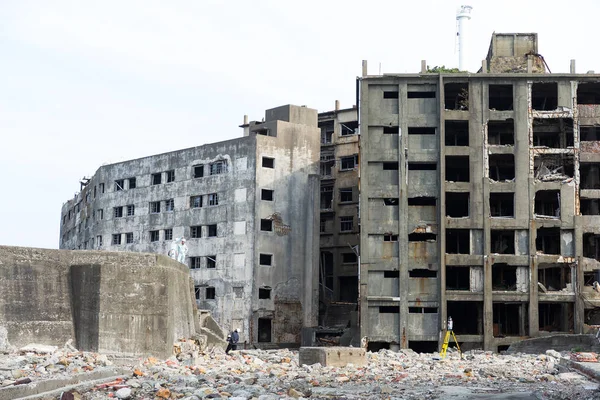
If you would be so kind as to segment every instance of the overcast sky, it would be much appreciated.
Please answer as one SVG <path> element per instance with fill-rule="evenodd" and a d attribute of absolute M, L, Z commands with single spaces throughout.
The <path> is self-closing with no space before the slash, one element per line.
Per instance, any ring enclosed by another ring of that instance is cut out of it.
<path fill-rule="evenodd" d="M 369 74 L 418 72 L 423 58 L 431 65 L 457 66 L 455 14 L 460 3 L 446 0 L 391 1 L 317 0 L 290 1 L 232 0 L 127 1 L 0 0 L 0 245 L 58 248 L 60 207 L 79 190 L 79 179 L 93 174 L 100 165 L 238 137 L 244 113 L 252 119 L 262 119 L 265 109 L 285 104 L 305 105 L 323 111 L 331 110 L 337 98 L 345 109 L 355 103 L 355 77 L 361 73 L 361 59 L 369 62 Z M 472 0 L 468 70 L 475 72 L 486 55 L 492 32 L 539 32 L 539 49 L 553 72 L 568 72 L 570 58 L 577 59 L 577 71 L 600 70 L 600 54 L 595 50 L 597 17 L 600 13 L 600 2 L 579 0 L 566 2 Z"/>

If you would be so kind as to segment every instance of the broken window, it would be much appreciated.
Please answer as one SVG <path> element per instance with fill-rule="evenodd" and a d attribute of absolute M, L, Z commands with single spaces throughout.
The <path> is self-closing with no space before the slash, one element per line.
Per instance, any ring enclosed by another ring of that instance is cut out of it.
<path fill-rule="evenodd" d="M 583 257 L 592 258 L 596 260 L 600 261 L 600 235 L 592 233 L 583 233 Z"/>
<path fill-rule="evenodd" d="M 174 199 L 167 199 L 169 200 L 165 200 L 165 210 L 166 212 L 170 212 L 174 211 Z"/>
<path fill-rule="evenodd" d="M 513 86 L 509 84 L 496 85 L 490 84 L 489 87 L 489 110 L 497 110 L 501 111 L 506 110 L 513 110 Z"/>
<path fill-rule="evenodd" d="M 382 169 L 385 170 L 398 170 L 398 163 L 396 162 L 383 162 L 382 165 Z"/>
<path fill-rule="evenodd" d="M 93 193 L 93 198 L 95 199 L 97 195 L 97 186 L 94 186 Z"/>
<path fill-rule="evenodd" d="M 570 284 L 571 284 L 571 269 L 569 265 L 553 264 L 538 264 L 538 282 L 542 284 L 545 291 L 559 291 L 565 289 L 570 288 L 569 292 L 574 291 Z"/>
<path fill-rule="evenodd" d="M 356 254 L 353 252 L 349 252 L 351 253 L 342 253 L 342 263 L 347 264 L 353 264 L 357 263 L 358 259 Z"/>
<path fill-rule="evenodd" d="M 227 162 L 224 160 L 220 160 L 210 164 L 210 175 L 214 175 L 226 173 L 227 171 Z"/>
<path fill-rule="evenodd" d="M 490 179 L 498 182 L 503 181 L 512 181 L 515 177 L 515 171 L 514 154 L 489 154 L 489 175 Z"/>
<path fill-rule="evenodd" d="M 470 171 L 469 156 L 446 156 L 445 169 L 445 181 L 462 182 L 469 182 L 470 178 Z"/>
<path fill-rule="evenodd" d="M 349 232 L 353 231 L 353 216 L 344 216 L 340 217 L 340 232 Z"/>
<path fill-rule="evenodd" d="M 105 193 L 105 187 L 104 183 L 100 183 L 99 186 L 99 190 L 101 194 Z"/>
<path fill-rule="evenodd" d="M 483 335 L 483 302 L 471 301 L 447 301 L 447 315 L 452 318 L 454 323 L 453 330 L 456 334 Z"/>
<path fill-rule="evenodd" d="M 209 194 L 208 195 L 208 206 L 215 206 L 219 204 L 218 195 L 218 193 L 211 193 Z"/>
<path fill-rule="evenodd" d="M 435 307 L 409 307 L 409 313 L 413 314 L 417 313 L 421 314 L 422 313 L 437 313 L 437 308 Z"/>
<path fill-rule="evenodd" d="M 573 303 L 539 303 L 538 307 L 539 325 L 539 330 L 550 332 L 554 331 L 565 332 L 570 332 L 574 330 L 574 307 Z"/>
<path fill-rule="evenodd" d="M 436 127 L 408 127 L 408 134 L 411 135 L 435 135 L 436 131 Z"/>
<path fill-rule="evenodd" d="M 209 255 L 207 256 L 206 257 L 206 268 L 211 269 L 212 269 L 216 268 L 217 262 L 217 256 L 215 255 Z"/>
<path fill-rule="evenodd" d="M 581 189 L 600 189 L 600 163 L 580 163 L 580 184 Z"/>
<path fill-rule="evenodd" d="M 469 215 L 469 201 L 470 193 L 466 192 L 462 193 L 456 192 L 446 192 L 446 216 L 455 218 L 468 217 Z"/>
<path fill-rule="evenodd" d="M 537 191 L 535 194 L 535 202 L 534 211 L 536 215 L 549 217 L 553 217 L 560 218 L 560 190 L 544 190 L 542 191 Z"/>
<path fill-rule="evenodd" d="M 332 209 L 333 207 L 333 187 L 332 185 L 328 185 L 326 186 L 321 186 L 320 195 L 320 208 L 323 209 Z"/>
<path fill-rule="evenodd" d="M 562 148 L 573 147 L 574 143 L 574 138 L 573 119 L 569 118 L 534 118 L 533 123 L 533 144 L 537 147 Z"/>
<path fill-rule="evenodd" d="M 516 336 L 526 336 L 528 329 L 528 310 L 527 303 L 497 303 L 493 303 L 493 337 Z"/>
<path fill-rule="evenodd" d="M 217 224 L 212 224 L 207 226 L 207 230 L 208 232 L 207 236 L 210 237 L 217 237 Z"/>
<path fill-rule="evenodd" d="M 167 183 L 174 182 L 175 180 L 175 172 L 174 170 L 170 170 L 165 172 L 166 177 L 166 181 Z"/>
<path fill-rule="evenodd" d="M 259 265 L 266 266 L 271 266 L 272 264 L 273 255 L 271 254 L 260 253 L 259 256 Z"/>
<path fill-rule="evenodd" d="M 437 278 L 437 271 L 426 269 L 414 269 L 409 271 L 409 277 L 414 278 Z"/>
<path fill-rule="evenodd" d="M 492 217 L 514 217 L 514 193 L 490 193 L 490 213 Z"/>
<path fill-rule="evenodd" d="M 584 274 L 584 286 L 593 286 L 595 281 L 596 282 L 600 281 L 600 270 L 593 270 L 591 271 L 585 271 Z"/>
<path fill-rule="evenodd" d="M 341 160 L 341 166 L 340 171 L 350 170 L 354 169 L 357 165 L 358 155 L 351 155 L 353 156 L 342 157 Z"/>
<path fill-rule="evenodd" d="M 162 178 L 162 173 L 155 173 L 151 175 L 151 185 L 156 185 L 161 184 Z"/>
<path fill-rule="evenodd" d="M 322 215 L 320 221 L 320 233 L 331 233 L 333 229 L 333 217 L 330 215 Z"/>
<path fill-rule="evenodd" d="M 384 271 L 384 278 L 399 278 L 399 271 L 395 270 L 393 271 Z"/>
<path fill-rule="evenodd" d="M 114 207 L 113 210 L 114 210 L 113 215 L 114 218 L 119 218 L 123 217 L 123 207 L 121 206 L 119 207 Z"/>
<path fill-rule="evenodd" d="M 578 84 L 577 95 L 577 104 L 600 104 L 600 83 L 596 82 L 581 82 Z"/>
<path fill-rule="evenodd" d="M 399 134 L 399 127 L 397 126 L 384 126 L 383 129 L 383 134 Z"/>
<path fill-rule="evenodd" d="M 353 200 L 353 188 L 351 187 L 349 188 L 341 188 L 339 189 L 340 197 L 340 202 L 352 202 Z"/>
<path fill-rule="evenodd" d="M 584 215 L 600 215 L 600 200 L 598 199 L 580 199 L 580 204 L 581 214 Z"/>
<path fill-rule="evenodd" d="M 340 123 L 341 131 L 341 136 L 353 135 L 357 133 L 358 133 L 358 122 L 356 121 L 349 121 L 351 122 Z"/>
<path fill-rule="evenodd" d="M 469 106 L 469 86 L 468 82 L 463 82 L 461 83 L 446 83 L 444 86 L 444 106 L 446 110 L 468 110 Z"/>
<path fill-rule="evenodd" d="M 424 242 L 426 241 L 431 242 L 436 241 L 437 234 L 426 232 L 413 232 L 408 235 L 408 238 L 409 242 Z"/>
<path fill-rule="evenodd" d="M 491 230 L 491 239 L 490 243 L 491 247 L 491 252 L 499 254 L 515 254 L 515 239 L 514 230 Z"/>
<path fill-rule="evenodd" d="M 562 181 L 573 177 L 574 169 L 574 160 L 573 155 L 563 154 L 543 154 L 535 157 L 534 162 L 534 173 L 535 179 L 540 180 L 545 182 L 550 181 Z"/>
<path fill-rule="evenodd" d="M 120 191 L 124 190 L 125 186 L 124 181 L 124 179 L 119 179 L 121 180 L 115 180 L 115 191 Z"/>
<path fill-rule="evenodd" d="M 150 242 L 155 242 L 159 241 L 159 232 L 158 230 L 154 230 L 149 232 L 150 238 Z"/>
<path fill-rule="evenodd" d="M 399 204 L 399 199 L 397 198 L 385 198 L 383 199 L 385 207 L 386 206 L 398 206 Z M 410 198 L 409 200 L 409 206 L 410 204 Z M 434 201 L 435 203 L 435 199 L 434 197 Z"/>
<path fill-rule="evenodd" d="M 195 165 L 192 167 L 193 173 L 193 177 L 195 178 L 199 178 L 204 176 L 204 165 Z"/>
<path fill-rule="evenodd" d="M 436 98 L 436 92 L 434 91 L 410 91 L 408 92 L 407 93 L 407 98 L 410 99 L 421 99 L 432 98 Z"/>
<path fill-rule="evenodd" d="M 206 287 L 205 292 L 205 296 L 206 300 L 214 300 L 216 297 L 216 292 L 215 287 Z"/>
<path fill-rule="evenodd" d="M 470 254 L 470 233 L 468 229 L 446 229 L 446 254 Z"/>
<path fill-rule="evenodd" d="M 128 179 L 128 188 L 131 189 L 135 189 L 136 187 L 136 178 L 134 177 Z"/>
<path fill-rule="evenodd" d="M 412 162 L 411 162 L 409 163 L 408 164 L 408 170 L 424 170 L 422 171 L 429 170 L 437 170 L 437 164 L 435 163 Z M 396 162 L 394 164 L 397 166 Z"/>
<path fill-rule="evenodd" d="M 261 200 L 268 201 L 273 201 L 273 196 L 274 190 L 265 189 L 261 189 Z"/>
<path fill-rule="evenodd" d="M 551 254 L 560 255 L 560 228 L 537 228 L 536 246 L 536 250 L 544 254 Z"/>
<path fill-rule="evenodd" d="M 113 234 L 112 237 L 112 245 L 119 245 L 121 244 L 121 240 L 122 236 L 119 232 L 118 234 Z"/>
<path fill-rule="evenodd" d="M 262 167 L 265 168 L 274 168 L 274 158 L 268 157 L 262 157 Z"/>
<path fill-rule="evenodd" d="M 599 127 L 593 126 L 580 126 L 580 135 L 581 141 L 599 141 L 600 139 L 600 131 Z"/>
<path fill-rule="evenodd" d="M 328 121 L 322 124 L 319 124 L 321 129 L 321 144 L 328 144 L 332 143 L 332 137 L 334 132 L 334 128 L 333 121 Z"/>
<path fill-rule="evenodd" d="M 99 248 L 103 246 L 103 239 L 102 235 L 97 235 L 96 238 L 96 242 L 97 248 Z"/>
<path fill-rule="evenodd" d="M 259 288 L 259 299 L 270 299 L 271 297 L 271 288 L 269 287 L 262 287 L 264 288 Z"/>
<path fill-rule="evenodd" d="M 398 235 L 396 234 L 385 234 L 383 240 L 384 238 L 384 242 L 397 242 L 398 240 Z"/>
<path fill-rule="evenodd" d="M 202 286 L 196 285 L 195 287 L 194 285 L 195 295 L 196 300 L 201 300 L 201 292 Z"/>
<path fill-rule="evenodd" d="M 333 153 L 326 154 L 322 153 L 320 159 L 320 175 L 323 177 L 330 177 L 332 174 L 332 169 L 335 162 Z"/>
<path fill-rule="evenodd" d="M 191 226 L 190 229 L 190 237 L 193 238 L 201 238 L 202 236 L 202 232 L 201 234 L 202 229 L 201 226 Z"/>
<path fill-rule="evenodd" d="M 197 269 L 201 268 L 201 258 L 199 257 L 189 257 L 190 265 L 190 269 Z"/>
<path fill-rule="evenodd" d="M 514 145 L 514 120 L 509 119 L 504 121 L 489 121 L 487 126 L 488 128 L 488 145 Z"/>
<path fill-rule="evenodd" d="M 264 343 L 265 342 L 271 342 L 272 333 L 272 322 L 270 318 L 258 318 L 258 342 Z"/>
<path fill-rule="evenodd" d="M 455 120 L 445 120 L 445 146 L 469 146 L 469 121 Z"/>
<path fill-rule="evenodd" d="M 386 99 L 398 99 L 399 97 L 399 93 L 396 89 L 396 91 L 384 91 L 383 94 L 383 98 Z"/>
<path fill-rule="evenodd" d="M 198 196 L 191 196 L 190 199 L 190 207 L 193 208 L 201 208 L 203 204 L 202 197 L 201 195 L 196 195 Z"/>
<path fill-rule="evenodd" d="M 273 231 L 273 221 L 270 219 L 261 219 L 260 226 L 260 230 L 263 231 Z"/>
<path fill-rule="evenodd" d="M 470 267 L 460 266 L 446 266 L 446 290 L 470 290 Z"/>
<path fill-rule="evenodd" d="M 127 216 L 134 216 L 135 212 L 135 206 L 132 204 L 126 206 L 127 210 Z"/>
<path fill-rule="evenodd" d="M 379 313 L 383 314 L 386 313 L 399 314 L 399 307 L 397 306 L 379 306 Z"/>
<path fill-rule="evenodd" d="M 173 230 L 171 229 L 165 229 L 164 232 L 164 240 L 173 240 Z"/>
<path fill-rule="evenodd" d="M 547 83 L 540 82 L 532 84 L 532 110 L 556 110 L 558 106 L 558 84 L 555 82 L 549 82 Z"/>
<path fill-rule="evenodd" d="M 416 197 L 412 198 L 408 198 L 407 202 L 409 206 L 436 206 L 437 204 L 437 199 L 434 197 Z M 398 199 L 392 199 L 396 202 L 388 205 L 398 205 Z"/>

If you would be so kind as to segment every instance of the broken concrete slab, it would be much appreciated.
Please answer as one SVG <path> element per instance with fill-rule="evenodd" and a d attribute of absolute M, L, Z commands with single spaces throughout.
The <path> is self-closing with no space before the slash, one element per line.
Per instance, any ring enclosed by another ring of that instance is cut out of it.
<path fill-rule="evenodd" d="M 341 367 L 350 364 L 357 366 L 361 366 L 366 364 L 366 353 L 364 349 L 352 347 L 301 347 L 299 353 L 299 365 L 312 365 L 318 363 L 324 366 L 336 366 Z"/>

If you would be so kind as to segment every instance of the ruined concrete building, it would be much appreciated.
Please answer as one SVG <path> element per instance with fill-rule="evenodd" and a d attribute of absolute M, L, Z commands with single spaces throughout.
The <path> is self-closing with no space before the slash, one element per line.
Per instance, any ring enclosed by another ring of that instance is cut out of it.
<path fill-rule="evenodd" d="M 600 74 L 576 74 L 573 60 L 570 73 L 552 74 L 537 49 L 537 34 L 494 34 L 487 59 L 479 73 L 428 73 L 425 61 L 419 74 L 367 75 L 365 62 L 360 80 L 360 197 L 360 314 L 361 336 L 368 336 L 371 349 L 409 347 L 418 350 L 436 351 L 448 316 L 454 319 L 454 330 L 465 347 L 499 350 L 524 337 L 535 337 L 550 331 L 582 333 L 583 325 L 600 321 L 593 311 L 600 303 L 598 284 L 600 267 Z"/>
<path fill-rule="evenodd" d="M 189 250 L 186 260 L 195 283 L 195 294 L 199 308 L 209 310 L 224 329 L 240 329 L 241 340 L 253 343 L 300 343 L 301 326 L 316 326 L 318 314 L 318 280 L 319 238 L 318 213 L 320 133 L 316 109 L 288 105 L 266 111 L 264 122 L 249 122 L 242 125 L 245 137 L 103 166 L 88 180 L 83 181 L 81 192 L 62 206 L 60 249 L 96 249 L 167 254 L 173 240 L 185 236 Z"/>

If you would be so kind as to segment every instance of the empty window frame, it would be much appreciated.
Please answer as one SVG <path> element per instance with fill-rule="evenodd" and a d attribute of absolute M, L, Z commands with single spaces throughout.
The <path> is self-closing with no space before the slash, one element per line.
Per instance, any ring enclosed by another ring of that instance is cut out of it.
<path fill-rule="evenodd" d="M 538 280 L 544 287 L 548 291 L 559 291 L 567 288 L 572 281 L 571 276 L 571 268 L 569 264 L 566 265 L 562 264 L 538 264 Z M 569 291 L 573 292 L 572 287 Z"/>
<path fill-rule="evenodd" d="M 516 291 L 517 287 L 517 267 L 509 265 L 505 263 L 496 263 L 492 265 L 492 290 L 511 291 Z"/>
<path fill-rule="evenodd" d="M 97 235 L 96 238 L 96 247 L 99 248 L 103 246 L 103 236 L 101 235 Z"/>
<path fill-rule="evenodd" d="M 436 163 L 416 162 L 409 162 L 408 165 L 408 170 L 421 171 L 429 171 L 433 170 L 433 171 L 437 170 L 437 165 Z"/>
<path fill-rule="evenodd" d="M 469 156 L 446 156 L 445 163 L 445 180 L 455 182 L 469 182 L 470 178 L 470 171 Z"/>
<path fill-rule="evenodd" d="M 537 228 L 536 246 L 536 250 L 541 253 L 546 254 L 560 255 L 560 228 Z"/>
<path fill-rule="evenodd" d="M 119 232 L 118 234 L 113 234 L 112 237 L 112 245 L 121 245 L 122 236 Z"/>
<path fill-rule="evenodd" d="M 272 341 L 272 322 L 271 318 L 258 318 L 258 342 L 264 343 Z"/>
<path fill-rule="evenodd" d="M 559 218 L 560 216 L 560 190 L 542 190 L 535 193 L 534 211 L 536 215 L 541 216 Z"/>
<path fill-rule="evenodd" d="M 411 135 L 435 135 L 436 133 L 436 128 L 434 127 L 408 127 L 408 134 Z"/>
<path fill-rule="evenodd" d="M 432 313 L 437 313 L 438 311 L 437 307 L 409 307 L 409 313 L 412 314 Z"/>
<path fill-rule="evenodd" d="M 399 204 L 399 198 L 385 198 L 383 199 L 385 207 L 386 206 L 398 206 Z M 411 205 L 410 202 L 411 199 L 408 199 L 409 205 Z M 435 197 L 434 200 L 434 204 L 432 205 L 435 205 Z M 429 205 L 431 204 L 426 204 Z"/>
<path fill-rule="evenodd" d="M 516 303 L 494 302 L 492 309 L 492 319 L 495 329 L 493 333 L 495 337 L 516 336 L 526 336 L 528 329 L 528 303 Z"/>
<path fill-rule="evenodd" d="M 446 290 L 470 290 L 470 266 L 446 266 Z"/>
<path fill-rule="evenodd" d="M 263 231 L 273 231 L 273 221 L 270 219 L 261 219 L 260 224 L 260 230 Z"/>
<path fill-rule="evenodd" d="M 202 286 L 196 285 L 195 287 L 194 285 L 195 295 L 195 299 L 197 300 L 201 300 L 201 294 Z"/>
<path fill-rule="evenodd" d="M 167 183 L 174 182 L 175 180 L 175 170 L 170 170 L 165 172 L 166 177 L 166 181 Z"/>
<path fill-rule="evenodd" d="M 514 154 L 489 154 L 489 175 L 490 179 L 498 182 L 503 181 L 510 181 L 514 180 L 515 176 L 515 171 Z"/>
<path fill-rule="evenodd" d="M 429 232 L 413 232 L 409 234 L 408 233 L 408 238 L 409 242 L 435 242 L 437 237 L 437 235 L 433 233 Z"/>
<path fill-rule="evenodd" d="M 126 236 L 126 242 L 127 244 L 131 244 L 135 241 L 134 240 L 133 232 L 129 232 L 125 234 Z"/>
<path fill-rule="evenodd" d="M 515 234 L 514 230 L 497 230 L 491 229 L 491 237 L 490 244 L 492 253 L 501 254 L 515 254 Z"/>
<path fill-rule="evenodd" d="M 269 168 L 273 169 L 274 167 L 274 163 L 275 159 L 270 157 L 262 157 L 262 167 L 265 168 Z"/>
<path fill-rule="evenodd" d="M 353 188 L 351 187 L 349 188 L 340 188 L 339 190 L 340 202 L 352 202 L 353 200 Z"/>
<path fill-rule="evenodd" d="M 340 219 L 340 232 L 352 232 L 354 227 L 353 222 L 353 216 L 341 216 Z"/>
<path fill-rule="evenodd" d="M 594 126 L 581 126 L 579 127 L 580 139 L 582 141 L 600 141 L 600 127 Z"/>
<path fill-rule="evenodd" d="M 541 111 L 546 110 L 556 110 L 558 106 L 558 84 L 555 82 L 550 82 L 546 83 L 542 82 L 537 82 L 532 84 L 532 109 Z"/>
<path fill-rule="evenodd" d="M 323 209 L 332 209 L 333 205 L 333 186 L 331 185 L 327 185 L 325 186 L 321 186 L 320 191 L 320 208 Z"/>
<path fill-rule="evenodd" d="M 226 173 L 227 171 L 227 164 L 226 160 L 220 160 L 210 164 L 210 175 L 214 175 Z"/>
<path fill-rule="evenodd" d="M 561 181 L 574 177 L 574 157 L 570 154 L 544 154 L 542 155 L 535 156 L 534 163 L 534 175 L 535 179 L 545 182 L 552 181 Z"/>
<path fill-rule="evenodd" d="M 398 99 L 399 97 L 399 93 L 396 89 L 396 91 L 383 91 L 383 98 L 386 99 Z"/>
<path fill-rule="evenodd" d="M 215 287 L 206 287 L 205 292 L 205 299 L 208 300 L 214 300 L 216 297 L 216 291 Z"/>
<path fill-rule="evenodd" d="M 600 200 L 598 199 L 582 199 L 584 198 L 580 199 L 580 206 L 581 214 L 584 215 L 600 215 Z"/>
<path fill-rule="evenodd" d="M 273 201 L 274 190 L 266 189 L 261 189 L 261 200 L 266 201 Z"/>
<path fill-rule="evenodd" d="M 127 212 L 127 214 L 125 214 L 129 217 L 130 216 L 134 216 L 135 214 L 135 205 L 131 204 L 126 206 Z"/>
<path fill-rule="evenodd" d="M 104 183 L 100 183 L 99 186 L 99 190 L 101 194 L 105 193 L 105 187 Z"/>
<path fill-rule="evenodd" d="M 497 110 L 501 111 L 506 110 L 513 110 L 513 86 L 510 84 L 502 84 L 498 85 L 494 84 L 489 84 L 489 110 Z"/>
<path fill-rule="evenodd" d="M 174 210 L 174 199 L 167 199 L 169 200 L 165 200 L 165 211 L 168 212 L 173 212 Z"/>
<path fill-rule="evenodd" d="M 271 288 L 269 287 L 262 287 L 264 288 L 259 288 L 259 292 L 258 295 L 259 299 L 270 299 L 271 297 Z"/>
<path fill-rule="evenodd" d="M 206 256 L 206 268 L 209 269 L 215 269 L 217 265 L 217 256 L 215 255 L 210 255 Z"/>
<path fill-rule="evenodd" d="M 104 209 L 98 209 L 97 212 L 97 216 L 99 220 L 103 220 L 104 215 L 103 210 Z"/>
<path fill-rule="evenodd" d="M 124 179 L 119 179 L 121 180 L 115 180 L 115 191 L 121 191 L 125 189 L 125 183 Z"/>
<path fill-rule="evenodd" d="M 469 106 L 469 87 L 468 82 L 462 82 L 460 83 L 446 83 L 444 86 L 444 106 L 446 110 L 468 110 Z"/>
<path fill-rule="evenodd" d="M 569 118 L 534 118 L 532 127 L 533 133 L 533 145 L 537 147 L 562 148 L 573 147 L 574 143 L 574 130 L 573 119 Z"/>
<path fill-rule="evenodd" d="M 399 314 L 399 306 L 379 306 L 379 313 L 382 314 Z"/>
<path fill-rule="evenodd" d="M 137 187 L 136 178 L 134 177 L 128 179 L 128 188 L 131 189 L 135 189 Z"/>
<path fill-rule="evenodd" d="M 193 178 L 199 178 L 204 176 L 204 165 L 195 165 L 193 166 L 192 167 L 192 172 Z"/>
<path fill-rule="evenodd" d="M 491 217 L 514 217 L 514 193 L 510 192 L 506 193 L 502 192 L 500 193 L 490 193 L 490 198 L 489 202 L 490 208 L 490 213 Z"/>
<path fill-rule="evenodd" d="M 600 83 L 596 82 L 579 82 L 577 90 L 577 104 L 600 104 Z"/>
<path fill-rule="evenodd" d="M 201 208 L 203 205 L 203 196 L 199 195 L 195 195 L 197 196 L 191 196 L 190 199 L 190 207 L 193 208 Z"/>
<path fill-rule="evenodd" d="M 590 258 L 600 261 L 600 235 L 592 233 L 584 233 L 582 242 L 583 246 L 583 257 Z"/>
<path fill-rule="evenodd" d="M 333 167 L 335 163 L 334 153 L 323 153 L 322 151 L 320 159 L 320 175 L 323 177 L 330 177 L 332 174 Z"/>
<path fill-rule="evenodd" d="M 391 279 L 395 278 L 399 278 L 399 272 L 398 270 L 394 270 L 392 271 L 384 271 L 384 278 L 391 278 Z"/>
<path fill-rule="evenodd" d="M 334 128 L 333 121 L 327 121 L 327 122 L 319 124 L 319 126 L 321 130 L 321 144 L 331 144 L 334 131 Z"/>
<path fill-rule="evenodd" d="M 384 126 L 383 129 L 383 134 L 399 134 L 399 126 Z"/>
<path fill-rule="evenodd" d="M 272 254 L 260 253 L 259 256 L 259 265 L 264 266 L 272 266 L 273 256 Z"/>
<path fill-rule="evenodd" d="M 209 224 L 211 225 L 207 225 L 207 237 L 217 237 L 218 235 L 217 224 Z"/>
<path fill-rule="evenodd" d="M 170 228 L 164 230 L 164 240 L 173 240 L 173 230 Z"/>
<path fill-rule="evenodd" d="M 581 189 L 593 189 L 595 190 L 600 189 L 600 163 L 580 163 L 580 181 Z"/>
<path fill-rule="evenodd" d="M 409 271 L 409 277 L 412 278 L 437 278 L 437 271 L 433 270 L 425 269 L 413 269 Z"/>
<path fill-rule="evenodd" d="M 197 257 L 196 256 L 192 257 L 189 257 L 189 261 L 190 269 L 197 269 L 201 268 L 201 257 Z"/>
<path fill-rule="evenodd" d="M 358 258 L 356 254 L 354 252 L 350 252 L 348 253 L 342 253 L 342 263 L 347 264 L 355 264 L 358 262 Z"/>
<path fill-rule="evenodd" d="M 159 232 L 158 230 L 154 230 L 149 232 L 150 238 L 150 242 L 156 242 L 160 240 Z"/>
<path fill-rule="evenodd" d="M 202 227 L 200 226 L 191 226 L 190 229 L 190 237 L 193 238 L 201 238 L 202 236 Z"/>
<path fill-rule="evenodd" d="M 454 218 L 460 218 L 469 216 L 469 212 L 470 206 L 469 207 L 470 193 L 468 192 L 446 192 L 446 216 Z"/>
<path fill-rule="evenodd" d="M 436 98 L 436 92 L 434 91 L 411 91 L 407 92 L 407 98 L 410 99 L 419 99 Z"/>
<path fill-rule="evenodd" d="M 123 217 L 123 207 L 121 206 L 117 207 L 114 207 L 113 210 L 113 217 L 115 218 L 119 218 Z"/>
<path fill-rule="evenodd" d="M 212 194 L 208 194 L 208 206 L 215 206 L 219 204 L 219 202 L 218 193 L 210 193 Z"/>
<path fill-rule="evenodd" d="M 469 121 L 455 120 L 445 120 L 445 137 L 444 141 L 446 146 L 469 146 Z"/>
<path fill-rule="evenodd" d="M 507 120 L 493 121 L 489 121 L 487 125 L 488 135 L 488 145 L 514 145 L 514 120 L 509 119 Z"/>
<path fill-rule="evenodd" d="M 162 173 L 153 173 L 155 174 L 151 174 L 151 185 L 156 185 L 161 184 L 162 180 Z"/>
<path fill-rule="evenodd" d="M 358 132 L 358 121 L 350 121 L 348 122 L 340 123 L 341 132 L 341 136 L 345 136 L 357 134 Z"/>
<path fill-rule="evenodd" d="M 382 165 L 382 169 L 385 170 L 398 170 L 399 168 L 398 162 L 383 162 Z"/>
<path fill-rule="evenodd" d="M 351 156 L 342 157 L 341 159 L 340 168 L 341 171 L 352 170 L 356 168 L 358 161 L 358 155 L 353 155 Z"/>
<path fill-rule="evenodd" d="M 540 331 L 550 331 L 572 332 L 574 329 L 574 303 L 569 303 L 566 302 L 562 303 L 539 303 L 538 310 L 538 322 Z"/>
<path fill-rule="evenodd" d="M 450 254 L 470 254 L 470 233 L 469 229 L 446 229 L 446 248 L 445 253 Z"/>
<path fill-rule="evenodd" d="M 397 242 L 398 240 L 398 235 L 396 234 L 385 234 L 383 237 L 384 242 Z"/>

